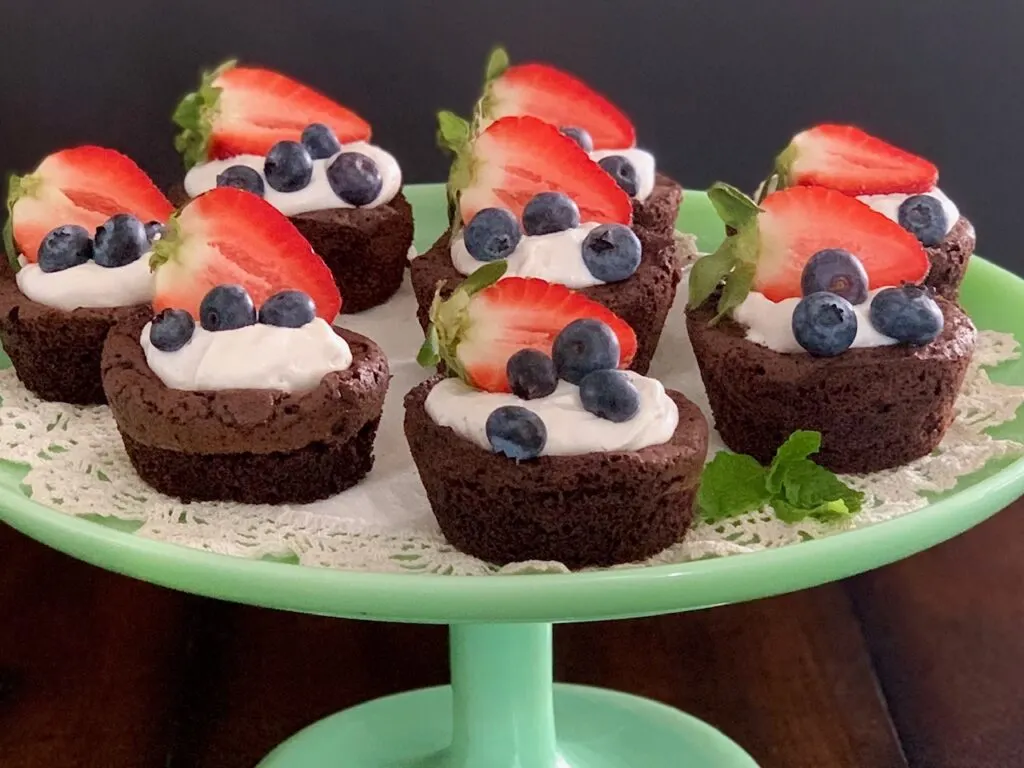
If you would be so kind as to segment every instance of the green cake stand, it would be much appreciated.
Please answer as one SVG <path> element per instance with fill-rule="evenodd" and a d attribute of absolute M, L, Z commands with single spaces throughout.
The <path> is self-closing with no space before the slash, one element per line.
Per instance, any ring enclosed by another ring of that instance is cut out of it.
<path fill-rule="evenodd" d="M 450 624 L 451 685 L 407 693 L 363 704 L 314 724 L 277 748 L 259 765 L 268 768 L 755 768 L 755 759 L 714 728 L 661 704 L 612 691 L 552 683 L 552 623 L 618 619 L 701 609 L 808 588 L 899 560 L 961 533 L 997 512 L 1024 493 L 1024 459 L 1011 464 L 963 479 L 952 492 L 935 496 L 926 508 L 888 522 L 782 548 L 680 564 L 579 573 L 473 577 L 336 571 L 229 557 L 141 538 L 91 520 L 76 518 L 33 502 L 18 488 L 25 469 L 0 462 L 0 518 L 32 538 L 96 566 L 178 590 L 270 608 L 357 619 Z M 1024 281 L 977 257 L 972 263 L 963 290 L 963 302 L 980 328 L 1012 332 L 1024 340 Z M 417 246 L 426 248 L 445 225 L 445 200 L 440 184 L 405 188 L 417 216 Z M 697 234 L 703 250 L 715 247 L 723 232 L 704 194 L 688 191 L 679 229 Z M 1015 360 L 991 372 L 995 380 L 1024 385 L 1024 363 Z M 999 428 L 999 435 L 1024 441 L 1024 417 Z"/>

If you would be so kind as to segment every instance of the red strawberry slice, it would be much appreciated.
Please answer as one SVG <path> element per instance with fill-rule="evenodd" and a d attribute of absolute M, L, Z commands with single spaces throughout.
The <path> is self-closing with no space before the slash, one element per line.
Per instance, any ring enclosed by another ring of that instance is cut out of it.
<path fill-rule="evenodd" d="M 468 383 L 477 388 L 493 392 L 510 392 L 506 371 L 507 360 L 517 351 L 524 348 L 535 348 L 550 354 L 555 337 L 570 322 L 583 318 L 597 319 L 608 324 L 617 335 L 620 345 L 620 367 L 628 367 L 636 353 L 637 343 L 633 329 L 620 318 L 602 305 L 561 285 L 549 283 L 541 279 L 513 277 L 501 280 L 475 294 L 469 302 L 464 321 L 454 352 Z"/>
<path fill-rule="evenodd" d="M 765 198 L 760 205 L 763 210 L 757 217 L 759 245 L 753 288 L 773 301 L 801 296 L 801 276 L 805 265 L 812 255 L 825 248 L 842 248 L 856 255 L 861 261 L 868 275 L 870 288 L 922 282 L 931 267 L 927 254 L 916 237 L 899 225 L 856 199 L 827 188 L 800 186 L 776 192 Z"/>
<path fill-rule="evenodd" d="M 902 193 L 925 193 L 936 185 L 939 170 L 931 162 L 879 139 L 854 126 L 825 124 L 804 131 L 794 136 L 789 146 L 779 157 L 776 166 L 784 185 L 814 185 L 827 187 L 851 195 Z"/>
<path fill-rule="evenodd" d="M 468 223 L 479 210 L 489 207 L 507 208 L 519 217 L 527 203 L 537 194 L 544 191 L 564 192 L 579 206 L 582 221 L 630 223 L 632 212 L 631 199 L 616 183 L 577 143 L 550 124 L 533 117 L 508 117 L 492 123 L 455 162 L 453 181 L 458 191 L 463 222 Z"/>
<path fill-rule="evenodd" d="M 636 142 L 635 130 L 629 119 L 606 98 L 575 77 L 546 64 L 538 63 L 527 63 L 509 67 L 498 77 L 490 82 L 485 100 L 485 116 L 494 119 L 510 116 L 533 116 L 559 127 L 571 126 L 585 129 L 592 137 L 595 150 L 632 148 Z"/>
<path fill-rule="evenodd" d="M 49 231 L 61 225 L 78 224 L 92 231 L 116 213 L 132 213 L 144 222 L 155 220 L 165 222 L 173 211 L 173 206 L 148 177 L 132 160 L 116 151 L 95 146 L 84 146 L 57 152 L 45 158 L 32 174 L 11 177 L 8 194 L 9 226 L 13 240 L 8 243 L 9 257 L 23 256 L 30 262 L 36 262 L 38 246 Z"/>
<path fill-rule="evenodd" d="M 281 74 L 266 69 L 236 66 L 234 62 L 227 62 L 216 70 L 206 73 L 198 90 L 185 96 L 176 109 L 173 120 L 182 130 L 176 139 L 176 147 L 183 155 L 187 167 L 211 159 L 220 159 L 245 154 L 263 155 L 279 140 L 299 140 L 304 128 L 313 123 L 327 124 L 342 143 L 370 139 L 371 131 L 369 124 L 353 112 L 314 90 Z"/>
<path fill-rule="evenodd" d="M 330 271 L 289 219 L 264 200 L 247 192 L 225 187 L 215 189 L 193 200 L 171 219 L 165 235 L 155 245 L 151 263 L 155 269 L 154 309 L 177 308 L 186 310 L 197 318 L 200 303 L 210 289 L 221 284 L 240 284 L 247 289 L 257 307 L 273 293 L 289 289 L 304 291 L 315 302 L 318 316 L 331 323 L 340 310 L 341 296 Z"/>

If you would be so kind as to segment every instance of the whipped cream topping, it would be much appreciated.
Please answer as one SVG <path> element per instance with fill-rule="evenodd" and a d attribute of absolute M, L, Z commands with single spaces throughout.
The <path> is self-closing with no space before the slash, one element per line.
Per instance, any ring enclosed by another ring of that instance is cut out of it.
<path fill-rule="evenodd" d="M 575 289 L 604 284 L 588 270 L 582 256 L 582 243 L 590 232 L 599 225 L 595 223 L 585 223 L 576 228 L 543 235 L 523 235 L 512 254 L 507 259 L 507 270 L 503 277 L 530 277 L 539 278 Z M 468 276 L 487 263 L 474 258 L 466 248 L 461 231 L 451 241 L 452 262 L 457 271 Z"/>
<path fill-rule="evenodd" d="M 140 341 L 150 368 L 168 388 L 195 391 L 235 389 L 264 389 L 295 393 L 316 388 L 326 373 L 347 370 L 352 365 L 352 353 L 347 343 L 320 317 L 298 329 L 258 324 L 231 330 L 210 332 L 196 324 L 191 340 L 178 351 L 162 352 L 150 343 L 150 323 L 142 329 Z"/>
<path fill-rule="evenodd" d="M 655 158 L 650 152 L 633 147 L 634 148 L 596 150 L 589 153 L 591 158 L 596 162 L 606 157 L 620 155 L 626 158 L 635 168 L 637 175 L 638 189 L 634 199 L 642 202 L 648 198 L 654 189 L 656 170 Z"/>
<path fill-rule="evenodd" d="M 900 206 L 905 200 L 914 195 L 902 193 L 867 195 L 858 196 L 858 199 L 893 221 L 898 221 L 898 213 Z M 959 218 L 960 214 L 958 209 L 954 202 L 937 187 L 934 187 L 925 194 L 938 200 L 946 216 L 946 225 L 945 234 L 949 234 Z"/>
<path fill-rule="evenodd" d="M 450 428 L 463 438 L 471 441 L 483 449 L 492 451 L 486 435 L 486 420 L 493 410 L 504 405 L 517 405 L 528 408 L 541 418 L 547 428 L 547 441 L 541 455 L 560 456 L 604 452 L 635 451 L 649 446 L 663 444 L 670 440 L 678 423 L 678 408 L 659 381 L 626 370 L 627 375 L 640 393 L 640 409 L 634 417 L 626 422 L 615 423 L 587 412 L 581 404 L 578 387 L 564 381 L 559 382 L 555 392 L 543 398 L 524 400 L 511 394 L 486 392 L 474 389 L 455 378 L 444 379 L 432 388 L 425 402 L 426 411 L 436 424 Z"/>
<path fill-rule="evenodd" d="M 149 266 L 149 254 L 144 254 L 140 259 L 121 267 L 103 267 L 91 261 L 57 272 L 45 272 L 35 263 L 29 263 L 23 257 L 19 257 L 20 268 L 16 276 L 16 282 L 21 292 L 32 301 L 57 309 L 68 311 L 80 308 L 103 308 L 124 307 L 152 302 L 154 290 L 153 276 Z"/>
<path fill-rule="evenodd" d="M 264 199 L 288 217 L 310 211 L 356 207 L 337 196 L 328 183 L 326 170 L 337 154 L 329 158 L 314 160 L 311 180 L 303 189 L 292 192 L 280 192 L 265 184 Z M 377 197 L 363 208 L 372 208 L 389 203 L 401 191 L 402 175 L 400 167 L 393 155 L 378 147 L 362 141 L 343 145 L 341 152 L 357 152 L 367 155 L 376 163 L 382 178 L 382 188 Z M 250 167 L 263 177 L 264 156 L 246 154 L 196 165 L 187 172 L 184 183 L 186 193 L 193 198 L 216 187 L 216 177 L 231 166 L 242 165 Z"/>
<path fill-rule="evenodd" d="M 732 311 L 732 318 L 747 328 L 745 336 L 747 340 L 781 353 L 806 353 L 796 340 L 792 328 L 792 317 L 800 298 L 789 298 L 779 302 L 773 302 L 761 293 L 752 291 L 741 304 Z M 863 348 L 897 344 L 896 340 L 877 331 L 871 323 L 869 313 L 870 305 L 873 298 L 883 287 L 869 292 L 867 300 L 853 307 L 857 320 L 857 334 L 850 348 Z"/>

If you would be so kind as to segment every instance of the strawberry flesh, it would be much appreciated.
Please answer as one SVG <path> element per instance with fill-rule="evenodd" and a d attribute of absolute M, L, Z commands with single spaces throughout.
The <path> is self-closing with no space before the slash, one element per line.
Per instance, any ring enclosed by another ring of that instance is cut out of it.
<path fill-rule="evenodd" d="M 471 177 L 469 184 L 461 188 L 459 200 L 463 221 L 467 224 L 479 210 L 489 207 L 506 208 L 520 218 L 527 203 L 540 192 L 555 191 L 564 193 L 574 200 L 580 210 L 581 221 L 630 224 L 633 206 L 629 197 L 574 140 L 564 135 L 555 126 L 532 117 L 508 117 L 492 123 L 473 143 L 470 157 Z"/>
<path fill-rule="evenodd" d="M 620 367 L 625 368 L 632 362 L 637 346 L 635 333 L 627 323 L 602 305 L 561 285 L 534 278 L 513 277 L 501 280 L 473 296 L 468 307 L 467 328 L 456 349 L 456 355 L 464 370 L 471 385 L 485 391 L 510 392 L 506 371 L 506 364 L 511 355 L 523 348 L 533 348 L 550 354 L 555 337 L 570 322 L 583 318 L 597 319 L 609 325 L 618 337 L 620 345 Z"/>
<path fill-rule="evenodd" d="M 156 244 L 154 261 L 156 265 L 154 311 L 170 308 L 184 309 L 198 318 L 199 305 L 208 291 L 217 285 L 238 284 L 246 288 L 257 307 L 274 293 L 289 289 L 302 291 L 313 299 L 320 317 L 331 323 L 340 310 L 341 296 L 330 271 L 289 219 L 261 198 L 243 191 L 223 186 L 194 199 L 175 216 L 166 236 Z"/>
<path fill-rule="evenodd" d="M 927 276 L 930 264 L 927 254 L 916 237 L 899 225 L 856 199 L 830 188 L 798 186 L 775 192 L 760 203 L 763 210 L 757 217 L 759 247 L 753 288 L 775 302 L 801 295 L 801 277 L 805 265 L 816 252 L 829 248 L 843 248 L 859 258 L 868 274 L 870 289 L 907 283 L 919 283 Z"/>
<path fill-rule="evenodd" d="M 547 64 L 527 63 L 510 67 L 489 85 L 488 116 L 495 119 L 503 117 L 530 115 L 559 127 L 575 127 L 585 129 L 592 138 L 595 150 L 630 148 L 636 144 L 635 130 L 629 119 L 611 102 L 577 78 Z"/>
<path fill-rule="evenodd" d="M 11 208 L 13 238 L 17 249 L 29 262 L 36 262 L 39 245 L 47 233 L 60 225 L 75 224 L 92 231 L 116 213 L 131 213 L 143 221 L 166 221 L 173 211 L 173 207 L 148 176 L 129 158 L 116 151 L 95 146 L 83 146 L 54 153 L 43 160 L 33 173 L 24 177 L 12 179 L 13 204 Z"/>
<path fill-rule="evenodd" d="M 939 175 L 936 166 L 927 160 L 892 145 L 853 126 L 825 124 L 815 127 L 796 135 L 782 157 L 783 173 L 789 185 L 823 186 L 851 195 L 903 193 L 912 194 L 927 192 L 935 186 Z"/>

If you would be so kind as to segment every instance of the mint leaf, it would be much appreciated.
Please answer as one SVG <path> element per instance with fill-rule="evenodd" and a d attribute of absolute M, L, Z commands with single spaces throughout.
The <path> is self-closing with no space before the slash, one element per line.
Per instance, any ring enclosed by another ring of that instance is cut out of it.
<path fill-rule="evenodd" d="M 447 110 L 441 110 L 437 115 L 438 124 L 437 139 L 441 147 L 457 155 L 461 153 L 469 143 L 470 137 L 470 125 L 468 121 L 452 112 Z"/>
<path fill-rule="evenodd" d="M 789 465 L 800 460 L 805 459 L 820 450 L 821 438 L 820 432 L 800 430 L 793 433 L 777 450 L 768 471 L 767 486 L 771 493 L 777 494 L 782 491 L 784 474 Z"/>
<path fill-rule="evenodd" d="M 852 513 L 843 500 L 838 500 L 827 502 L 812 509 L 801 509 L 790 504 L 782 498 L 772 499 L 771 505 L 777 517 L 784 522 L 791 524 L 797 523 L 809 518 L 824 522 L 834 522 L 847 517 Z"/>
<path fill-rule="evenodd" d="M 508 69 L 510 62 L 508 54 L 503 47 L 497 46 L 491 53 L 488 59 L 485 72 L 485 80 L 489 82 L 499 77 Z"/>
<path fill-rule="evenodd" d="M 782 476 L 782 494 L 784 501 L 796 508 L 804 510 L 810 515 L 820 515 L 822 509 L 835 502 L 840 501 L 845 505 L 845 512 L 834 506 L 830 508 L 832 514 L 838 512 L 839 516 L 856 513 L 862 508 L 864 494 L 849 487 L 830 471 L 806 458 L 789 462 Z"/>
<path fill-rule="evenodd" d="M 704 468 L 698 493 L 697 502 L 704 521 L 711 523 L 760 509 L 769 502 L 770 496 L 765 485 L 766 471 L 752 456 L 721 451 Z"/>
<path fill-rule="evenodd" d="M 707 193 L 709 199 L 724 224 L 738 230 L 755 218 L 761 210 L 752 199 L 734 186 L 721 182 L 716 182 L 709 189 Z"/>
<path fill-rule="evenodd" d="M 731 243 L 731 239 L 727 239 L 714 253 L 698 258 L 691 267 L 688 281 L 689 291 L 688 306 L 696 308 L 704 304 L 715 291 L 721 283 L 732 271 L 737 264 Z"/>

